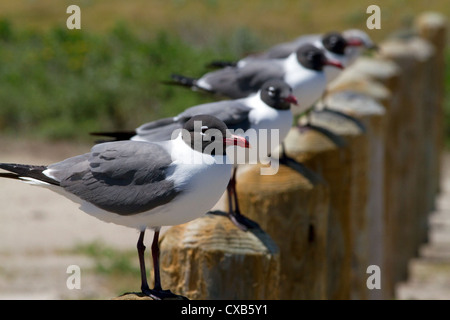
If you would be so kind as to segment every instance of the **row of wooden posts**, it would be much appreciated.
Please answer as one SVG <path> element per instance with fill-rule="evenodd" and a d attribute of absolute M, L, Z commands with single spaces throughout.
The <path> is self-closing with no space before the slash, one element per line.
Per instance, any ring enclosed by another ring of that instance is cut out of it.
<path fill-rule="evenodd" d="M 354 117 L 357 121 L 327 112 L 316 112 L 311 115 L 311 124 L 327 129 L 321 132 L 302 126 L 292 128 L 286 140 L 286 153 L 312 171 L 310 176 L 282 165 L 276 175 L 260 175 L 259 166 L 253 165 L 239 173 L 237 183 L 239 203 L 244 214 L 259 223 L 261 229 L 244 232 L 238 229 L 220 211 L 169 229 L 161 240 L 161 274 L 163 286 L 192 299 L 391 299 L 395 297 L 395 285 L 407 278 L 407 264 L 427 238 L 427 216 L 433 209 L 440 182 L 440 156 L 443 145 L 444 52 L 446 39 L 446 18 L 436 13 L 425 13 L 417 19 L 415 35 L 380 43 L 381 50 L 375 57 L 362 57 L 329 87 L 324 105 L 330 110 L 335 110 Z M 380 283 L 374 288 L 368 288 L 367 280 L 372 273 L 378 272 Z"/>

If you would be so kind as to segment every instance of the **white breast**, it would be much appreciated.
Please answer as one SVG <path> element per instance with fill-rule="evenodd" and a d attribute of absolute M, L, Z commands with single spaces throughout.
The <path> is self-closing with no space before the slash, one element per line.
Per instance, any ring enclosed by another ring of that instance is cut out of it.
<path fill-rule="evenodd" d="M 272 108 L 268 106 L 258 98 L 257 102 L 254 103 L 254 108 L 249 114 L 249 120 L 252 124 L 252 128 L 257 131 L 265 129 L 269 131 L 274 130 L 278 130 L 279 136 L 280 141 L 284 140 L 289 130 L 292 125 L 293 118 L 291 110 L 279 110 Z M 278 141 L 274 141 L 273 146 L 270 150 L 274 150 L 278 144 Z"/>
<path fill-rule="evenodd" d="M 291 87 L 298 101 L 299 108 L 292 108 L 294 114 L 298 114 L 310 107 L 321 97 L 325 90 L 327 83 L 325 73 L 305 68 L 298 63 L 295 52 L 286 59 L 284 67 L 286 74 L 284 79 Z"/>

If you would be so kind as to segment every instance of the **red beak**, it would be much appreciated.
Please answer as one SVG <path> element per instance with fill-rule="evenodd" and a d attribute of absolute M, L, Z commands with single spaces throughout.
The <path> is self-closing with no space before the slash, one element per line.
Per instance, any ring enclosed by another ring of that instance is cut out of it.
<path fill-rule="evenodd" d="M 247 139 L 244 138 L 236 135 L 231 135 L 231 137 L 224 138 L 224 145 L 227 146 L 231 146 L 236 145 L 245 148 L 250 148 L 250 145 Z"/>
<path fill-rule="evenodd" d="M 293 95 L 289 95 L 288 97 L 284 98 L 284 101 L 295 105 L 299 105 L 298 104 L 297 98 Z"/>
<path fill-rule="evenodd" d="M 327 60 L 325 63 L 325 65 L 328 65 L 336 67 L 340 69 L 344 69 L 344 67 L 339 61 L 335 60 Z"/>
<path fill-rule="evenodd" d="M 360 46 L 364 45 L 363 41 L 359 39 L 355 38 L 354 38 L 347 40 L 347 46 Z"/>

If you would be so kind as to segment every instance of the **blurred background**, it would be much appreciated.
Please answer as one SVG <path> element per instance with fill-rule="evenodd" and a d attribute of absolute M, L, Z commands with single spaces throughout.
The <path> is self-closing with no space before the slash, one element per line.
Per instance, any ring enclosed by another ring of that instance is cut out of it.
<path fill-rule="evenodd" d="M 292 0 L 274 1 L 166 0 L 134 0 L 130 1 L 112 0 L 93 0 L 75 1 L 81 7 L 81 30 L 69 30 L 65 27 L 68 15 L 65 10 L 74 1 L 50 0 L 1 1 L 0 9 L 0 134 L 27 137 L 51 139 L 87 140 L 89 131 L 117 129 L 131 129 L 150 120 L 174 115 L 188 107 L 212 99 L 195 93 L 161 84 L 173 72 L 194 76 L 199 76 L 207 71 L 205 64 L 214 59 L 236 59 L 246 54 L 256 52 L 276 43 L 290 40 L 303 34 L 339 31 L 350 28 L 362 28 L 377 42 L 392 36 L 403 36 L 408 33 L 418 13 L 429 10 L 450 14 L 450 2 L 440 0 L 386 0 L 381 2 L 381 30 L 367 30 L 366 21 L 369 16 L 365 9 L 375 2 L 354 0 L 340 1 L 306 1 Z M 450 77 L 447 71 L 447 87 L 450 88 Z M 450 104 L 447 100 L 446 109 L 450 109 Z M 450 62 L 450 53 L 446 56 Z"/>
<path fill-rule="evenodd" d="M 206 64 L 212 60 L 222 59 L 233 60 L 305 34 L 360 28 L 367 32 L 376 43 L 391 37 L 405 37 L 411 34 L 414 20 L 423 11 L 438 11 L 450 18 L 450 1 L 436 0 L 348 0 L 344 1 L 260 0 L 87 0 L 77 1 L 55 0 L 5 0 L 0 2 L 0 161 L 39 164 L 47 164 L 87 151 L 94 140 L 88 132 L 133 129 L 145 122 L 163 117 L 172 116 L 193 105 L 211 101 L 211 97 L 161 83 L 173 72 L 195 77 L 208 71 Z M 125 291 L 139 290 L 139 272 L 135 249 L 137 234 L 134 230 L 103 223 L 80 212 L 75 204 L 56 194 L 12 181 L 2 181 L 0 188 L 1 217 L 0 230 L 0 298 L 19 299 L 27 298 L 48 299 L 110 298 Z M 69 291 L 66 286 L 66 267 L 72 264 L 80 265 L 83 271 L 82 292 Z M 366 30 L 367 6 L 377 4 L 381 9 L 381 30 Z M 67 6 L 77 4 L 81 10 L 81 30 L 67 30 Z M 450 94 L 445 99 L 446 143 L 450 149 Z M 450 49 L 446 51 L 446 93 L 450 92 Z"/>

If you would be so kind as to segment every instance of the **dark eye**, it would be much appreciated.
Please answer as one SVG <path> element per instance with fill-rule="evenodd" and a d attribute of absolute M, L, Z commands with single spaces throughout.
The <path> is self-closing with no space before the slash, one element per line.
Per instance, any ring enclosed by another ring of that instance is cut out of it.
<path fill-rule="evenodd" d="M 332 46 L 337 44 L 339 40 L 339 38 L 335 36 L 334 36 L 330 38 L 330 43 Z"/>
<path fill-rule="evenodd" d="M 307 59 L 311 61 L 313 61 L 317 55 L 315 51 L 309 51 L 307 54 Z"/>

